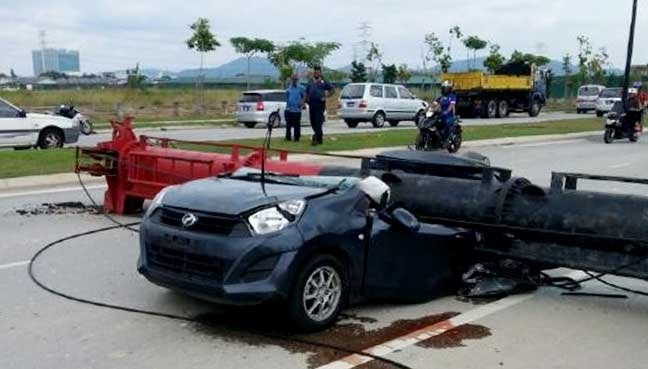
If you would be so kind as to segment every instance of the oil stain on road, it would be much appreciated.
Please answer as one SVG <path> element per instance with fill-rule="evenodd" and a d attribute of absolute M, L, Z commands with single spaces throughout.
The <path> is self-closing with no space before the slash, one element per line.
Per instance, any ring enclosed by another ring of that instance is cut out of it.
<path fill-rule="evenodd" d="M 278 326 L 276 316 L 273 318 L 264 314 L 235 314 L 203 315 L 197 318 L 201 323 L 195 326 L 197 331 L 226 340 L 233 340 L 254 346 L 273 345 L 279 346 L 290 352 L 308 354 L 308 368 L 314 368 L 341 359 L 354 352 L 359 352 L 368 348 L 393 340 L 429 326 L 449 319 L 459 314 L 454 312 L 448 312 L 415 319 L 403 319 L 392 322 L 389 326 L 369 330 L 365 328 L 363 323 L 374 323 L 376 319 L 351 315 L 344 318 L 353 322 L 340 323 L 324 331 L 310 334 L 294 334 Z M 433 349 L 449 348 L 462 346 L 464 341 L 483 338 L 490 335 L 490 329 L 479 325 L 467 324 L 452 329 L 439 335 L 418 343 L 418 347 Z M 373 369 L 391 367 L 388 364 L 375 360 L 359 367 L 363 369 Z"/>

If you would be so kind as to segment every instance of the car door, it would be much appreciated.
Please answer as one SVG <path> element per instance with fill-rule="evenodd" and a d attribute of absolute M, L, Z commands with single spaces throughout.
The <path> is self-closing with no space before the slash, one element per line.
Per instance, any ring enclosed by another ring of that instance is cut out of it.
<path fill-rule="evenodd" d="M 34 128 L 29 126 L 29 120 L 20 109 L 0 99 L 0 146 L 10 147 L 13 146 L 28 145 L 32 143 L 31 139 L 34 134 Z"/>
<path fill-rule="evenodd" d="M 399 100 L 400 104 L 402 108 L 402 117 L 399 119 L 406 120 L 412 120 L 418 111 L 420 107 L 414 96 L 408 89 L 403 86 L 398 86 Z"/>
<path fill-rule="evenodd" d="M 396 86 L 390 85 L 384 85 L 384 95 L 385 107 L 388 120 L 396 120 L 401 119 L 402 113 L 400 109 L 399 97 L 397 91 Z"/>

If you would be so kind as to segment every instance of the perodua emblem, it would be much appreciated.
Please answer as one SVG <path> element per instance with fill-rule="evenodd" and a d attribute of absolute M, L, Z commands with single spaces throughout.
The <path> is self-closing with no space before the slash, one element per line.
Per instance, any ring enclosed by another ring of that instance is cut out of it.
<path fill-rule="evenodd" d="M 183 226 L 186 228 L 193 226 L 197 221 L 198 219 L 194 214 L 190 213 L 185 213 L 187 214 L 184 214 L 181 221 Z"/>

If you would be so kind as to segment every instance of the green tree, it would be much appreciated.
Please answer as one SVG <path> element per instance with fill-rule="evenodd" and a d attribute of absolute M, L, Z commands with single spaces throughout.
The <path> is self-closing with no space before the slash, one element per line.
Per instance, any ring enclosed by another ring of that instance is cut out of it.
<path fill-rule="evenodd" d="M 564 97 L 567 98 L 569 97 L 569 93 L 571 86 L 571 81 L 573 72 L 572 65 L 572 56 L 568 53 L 563 56 L 562 61 L 562 68 L 564 75 Z"/>
<path fill-rule="evenodd" d="M 588 82 L 588 63 L 590 58 L 592 54 L 592 49 L 591 44 L 588 37 L 581 35 L 577 37 L 578 45 L 579 43 L 578 60 L 578 80 L 579 84 L 584 84 Z"/>
<path fill-rule="evenodd" d="M 13 79 L 17 78 L 17 76 L 13 68 L 11 68 L 10 71 L 10 77 Z"/>
<path fill-rule="evenodd" d="M 588 63 L 588 69 L 591 80 L 595 83 L 600 84 L 606 84 L 606 72 L 609 66 L 609 55 L 606 48 L 602 46 L 596 54 L 592 55 Z"/>
<path fill-rule="evenodd" d="M 549 64 L 551 60 L 544 56 L 540 55 L 536 55 L 528 53 L 524 53 L 517 50 L 515 50 L 512 54 L 510 58 L 510 62 L 521 62 L 530 65 L 534 64 L 539 67 Z"/>
<path fill-rule="evenodd" d="M 137 63 L 134 69 L 126 69 L 127 79 L 127 86 L 132 89 L 144 87 L 143 86 L 146 79 L 146 76 L 142 75 L 140 71 L 139 63 Z"/>
<path fill-rule="evenodd" d="M 452 58 L 450 54 L 450 47 L 446 48 L 435 33 L 431 31 L 431 33 L 425 35 L 424 41 L 428 48 L 428 52 L 426 55 L 426 60 L 432 60 L 437 63 L 442 73 L 446 73 L 449 69 L 452 63 Z"/>
<path fill-rule="evenodd" d="M 397 74 L 397 68 L 395 64 L 389 65 L 382 64 L 382 69 L 383 83 L 388 83 L 392 84 L 396 82 Z"/>
<path fill-rule="evenodd" d="M 64 73 L 59 72 L 55 71 L 49 71 L 42 73 L 38 76 L 41 77 L 50 78 L 54 80 L 64 79 L 68 79 L 68 76 Z"/>
<path fill-rule="evenodd" d="M 501 67 L 505 60 L 505 58 L 500 52 L 501 47 L 497 44 L 491 44 L 490 47 L 489 54 L 484 60 L 483 64 L 487 69 L 490 73 L 495 73 L 497 69 Z"/>
<path fill-rule="evenodd" d="M 477 51 L 481 50 L 487 47 L 488 42 L 482 39 L 477 36 L 473 35 L 474 36 L 469 36 L 463 39 L 463 43 L 467 50 L 473 52 L 473 61 L 471 70 L 475 68 L 476 60 L 476 55 Z"/>
<path fill-rule="evenodd" d="M 283 46 L 276 46 L 273 52 L 269 54 L 269 59 L 279 71 L 281 80 L 286 81 L 293 73 L 301 68 L 320 66 L 324 66 L 325 59 L 334 51 L 340 48 L 340 44 L 336 42 L 326 42 L 308 43 L 302 39 L 297 41 L 292 41 Z"/>
<path fill-rule="evenodd" d="M 367 74 L 366 66 L 361 62 L 353 61 L 351 64 L 351 81 L 354 82 L 366 82 L 368 77 Z"/>
<path fill-rule="evenodd" d="M 449 37 L 448 48 L 448 52 L 451 56 L 452 50 L 452 46 L 454 38 L 455 39 L 459 41 L 463 37 L 463 33 L 461 29 L 457 24 L 449 29 L 450 39 Z"/>
<path fill-rule="evenodd" d="M 368 53 L 366 57 L 367 60 L 370 64 L 370 78 L 372 82 L 376 82 L 378 74 L 378 68 L 382 63 L 382 59 L 383 55 L 379 48 L 377 44 L 372 42 L 369 49 Z"/>
<path fill-rule="evenodd" d="M 402 84 L 406 84 L 411 78 L 412 74 L 407 65 L 408 64 L 402 64 L 398 66 L 397 75 L 396 79 Z"/>
<path fill-rule="evenodd" d="M 200 71 L 197 86 L 200 85 L 201 95 L 201 107 L 204 108 L 204 93 L 203 88 L 204 76 L 203 71 L 205 54 L 214 50 L 221 45 L 216 39 L 215 35 L 211 32 L 210 27 L 209 20 L 205 18 L 198 18 L 189 28 L 194 32 L 186 42 L 188 49 L 194 49 L 199 52 L 201 57 L 200 62 Z"/>
<path fill-rule="evenodd" d="M 336 84 L 338 84 L 342 83 L 347 76 L 347 74 L 341 71 L 333 69 L 328 69 L 324 71 L 324 74 L 328 80 Z"/>
<path fill-rule="evenodd" d="M 250 89 L 250 66 L 251 58 L 258 53 L 271 53 L 275 49 L 274 43 L 266 39 L 239 37 L 230 38 L 230 41 L 236 52 L 245 56 L 247 60 L 247 66 L 246 79 L 247 89 Z"/>

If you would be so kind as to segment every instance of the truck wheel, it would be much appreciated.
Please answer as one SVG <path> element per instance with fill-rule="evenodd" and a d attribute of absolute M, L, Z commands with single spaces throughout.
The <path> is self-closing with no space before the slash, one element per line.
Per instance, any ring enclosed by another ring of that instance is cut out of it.
<path fill-rule="evenodd" d="M 497 117 L 500 118 L 504 118 L 509 116 L 509 106 L 507 100 L 503 100 L 499 102 L 497 112 Z"/>
<path fill-rule="evenodd" d="M 349 119 L 345 119 L 344 121 L 349 128 L 356 128 L 358 126 L 359 122 L 358 120 Z"/>
<path fill-rule="evenodd" d="M 256 126 L 256 122 L 246 122 L 242 123 L 244 124 L 246 128 L 250 128 L 250 129 L 255 127 Z"/>
<path fill-rule="evenodd" d="M 45 128 L 40 134 L 38 142 L 38 146 L 42 149 L 62 148 L 64 143 L 64 139 L 62 131 L 56 128 Z"/>
<path fill-rule="evenodd" d="M 288 301 L 288 317 L 296 329 L 306 332 L 321 330 L 332 324 L 339 314 L 345 301 L 347 300 L 348 286 L 346 271 L 342 263 L 332 256 L 328 255 L 319 255 L 307 263 L 302 269 L 298 276 Z"/>
<path fill-rule="evenodd" d="M 381 128 L 384 126 L 386 119 L 385 115 L 384 113 L 379 111 L 379 112 L 376 113 L 373 118 L 372 123 L 375 128 Z"/>
<path fill-rule="evenodd" d="M 491 119 L 496 117 L 497 115 L 497 103 L 495 100 L 491 100 L 487 102 L 487 103 L 484 107 L 484 112 L 482 113 L 482 117 Z"/>
<path fill-rule="evenodd" d="M 536 100 L 534 100 L 531 104 L 529 108 L 529 115 L 530 117 L 534 117 L 538 116 L 541 110 L 541 106 L 540 103 Z"/>

